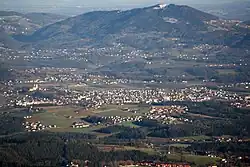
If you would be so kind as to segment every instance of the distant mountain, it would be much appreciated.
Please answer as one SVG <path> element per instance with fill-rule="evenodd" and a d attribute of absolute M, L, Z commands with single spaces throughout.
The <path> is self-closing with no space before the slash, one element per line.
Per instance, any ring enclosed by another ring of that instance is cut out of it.
<path fill-rule="evenodd" d="M 0 11 L 0 17 L 5 16 L 23 16 L 23 14 L 17 12 L 11 11 Z"/>
<path fill-rule="evenodd" d="M 30 36 L 17 36 L 16 38 L 22 41 L 35 43 L 36 46 L 43 47 L 67 47 L 100 44 L 117 42 L 124 42 L 130 45 L 134 38 L 126 38 L 132 34 L 144 34 L 143 38 L 149 36 L 153 36 L 152 40 L 158 40 L 153 37 L 159 38 L 174 37 L 179 37 L 191 39 L 197 36 L 197 34 L 205 32 L 208 30 L 208 25 L 204 22 L 217 19 L 217 17 L 203 12 L 187 6 L 182 6 L 171 4 L 169 5 L 157 5 L 149 7 L 135 9 L 124 11 L 101 11 L 91 12 L 64 20 L 47 26 L 40 29 Z"/>
<path fill-rule="evenodd" d="M 244 0 L 241 0 L 233 2 L 220 4 L 215 3 L 212 5 L 207 5 L 199 6 L 198 8 L 202 10 L 207 12 L 225 19 L 235 19 L 244 21 L 249 20 L 250 16 L 250 1 Z"/>
<path fill-rule="evenodd" d="M 43 27 L 44 26 L 55 23 L 56 22 L 63 20 L 67 18 L 67 16 L 60 15 L 49 13 L 28 13 L 23 16 L 29 19 L 34 23 L 39 25 Z"/>
<path fill-rule="evenodd" d="M 54 23 L 62 20 L 66 18 L 63 16 L 53 14 L 41 13 L 36 13 L 22 14 L 17 12 L 9 11 L 0 11 L 0 28 L 5 30 L 6 33 L 11 34 L 30 34 L 42 27 L 46 25 Z"/>
<path fill-rule="evenodd" d="M 250 20 L 243 22 L 245 24 L 250 26 Z"/>
<path fill-rule="evenodd" d="M 20 47 L 21 46 L 20 42 L 17 41 L 12 38 L 11 35 L 26 34 L 32 34 L 32 33 L 46 25 L 48 25 L 64 19 L 66 17 L 60 15 L 44 13 L 34 13 L 24 14 L 12 11 L 0 11 L 0 45 L 6 47 L 15 49 Z"/>

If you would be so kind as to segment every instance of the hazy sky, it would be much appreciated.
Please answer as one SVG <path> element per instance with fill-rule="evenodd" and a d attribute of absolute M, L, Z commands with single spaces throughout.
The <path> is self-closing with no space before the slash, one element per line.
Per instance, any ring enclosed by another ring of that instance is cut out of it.
<path fill-rule="evenodd" d="M 241 0 L 0 0 L 0 10 L 12 10 L 26 12 L 48 12 L 75 13 L 73 12 L 79 13 L 92 10 L 101 9 L 108 9 L 121 8 L 121 9 L 137 7 L 142 6 L 146 6 L 159 3 L 162 2 L 166 3 L 185 4 L 196 4 L 219 3 L 235 1 L 243 1 Z"/>

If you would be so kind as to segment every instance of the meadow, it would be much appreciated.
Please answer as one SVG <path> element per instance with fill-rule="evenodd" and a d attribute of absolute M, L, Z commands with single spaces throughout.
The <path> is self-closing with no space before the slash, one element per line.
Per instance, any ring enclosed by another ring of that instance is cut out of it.
<path fill-rule="evenodd" d="M 91 126 L 87 128 L 75 129 L 70 126 L 75 122 L 84 122 L 81 118 L 83 118 L 89 116 L 119 116 L 124 117 L 140 115 L 149 111 L 149 106 L 140 106 L 135 104 L 135 105 L 131 104 L 133 105 L 105 105 L 98 109 L 94 109 L 86 110 L 80 107 L 72 106 L 68 106 L 44 107 L 45 112 L 39 113 L 34 113 L 31 119 L 27 119 L 28 122 L 35 122 L 39 121 L 45 125 L 55 125 L 58 127 L 56 128 L 50 129 L 50 131 L 55 132 L 70 132 L 91 133 L 95 133 L 94 131 L 96 130 L 104 127 L 104 125 L 100 125 L 96 126 L 89 124 Z M 121 124 L 128 127 L 138 127 L 135 125 L 131 122 L 125 122 Z M 85 122 L 86 124 L 90 123 Z"/>

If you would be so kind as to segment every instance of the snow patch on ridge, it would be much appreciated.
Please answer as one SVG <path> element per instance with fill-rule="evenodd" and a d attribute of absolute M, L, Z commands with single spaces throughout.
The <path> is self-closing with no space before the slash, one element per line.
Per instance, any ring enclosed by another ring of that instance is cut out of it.
<path fill-rule="evenodd" d="M 168 5 L 166 4 L 160 4 L 157 6 L 153 8 L 156 9 L 162 9 L 166 7 Z"/>

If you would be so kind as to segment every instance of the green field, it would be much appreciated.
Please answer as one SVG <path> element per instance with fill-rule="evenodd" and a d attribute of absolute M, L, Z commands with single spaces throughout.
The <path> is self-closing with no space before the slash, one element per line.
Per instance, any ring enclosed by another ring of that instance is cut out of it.
<path fill-rule="evenodd" d="M 62 107 L 45 107 L 46 112 L 40 113 L 34 113 L 32 118 L 26 121 L 33 122 L 39 121 L 46 125 L 55 125 L 58 127 L 56 128 L 51 129 L 51 131 L 61 132 L 65 131 L 68 132 L 80 132 L 86 129 L 74 129 L 70 127 L 74 121 L 75 122 L 76 122 L 80 120 L 80 119 L 89 115 L 93 115 L 93 113 L 86 111 L 81 108 L 72 106 L 66 106 Z"/>
<path fill-rule="evenodd" d="M 99 125 L 101 126 L 93 126 L 86 128 L 78 128 L 80 129 L 68 127 L 62 128 L 56 128 L 49 130 L 52 132 L 67 132 L 82 133 L 86 133 L 95 134 L 100 137 L 105 136 L 107 135 L 96 133 L 97 132 L 93 132 L 98 129 L 103 128 L 103 126 Z"/>
<path fill-rule="evenodd" d="M 220 75 L 236 75 L 236 71 L 233 69 L 220 69 L 216 70 Z"/>
<path fill-rule="evenodd" d="M 176 139 L 185 140 L 190 140 L 199 141 L 208 140 L 212 138 L 208 136 L 188 136 L 186 137 L 178 138 Z"/>
<path fill-rule="evenodd" d="M 126 105 L 107 105 L 103 106 L 100 108 L 96 110 L 91 111 L 97 115 L 102 116 L 133 116 L 140 115 L 149 111 L 149 106 L 141 106 L 134 104 L 130 104 Z M 131 110 L 136 111 L 136 113 L 131 112 Z"/>
<path fill-rule="evenodd" d="M 68 86 L 72 89 L 76 91 L 82 92 L 90 89 L 107 89 L 122 88 L 129 88 L 129 86 L 124 84 L 116 83 L 118 84 L 108 84 L 100 82 L 99 83 L 97 82 L 98 83 L 93 83 L 93 81 L 90 81 L 86 82 L 84 83 L 86 84 L 76 85 L 73 83 L 70 85 Z"/>
<path fill-rule="evenodd" d="M 147 153 L 153 155 L 153 154 L 157 154 L 157 153 L 154 149 L 150 148 L 141 147 L 125 146 L 109 145 L 97 145 L 98 148 L 103 151 L 111 151 L 109 150 L 122 151 L 120 150 L 125 151 L 127 151 L 136 150 Z"/>
<path fill-rule="evenodd" d="M 102 128 L 104 126 L 91 126 L 87 128 L 75 129 L 71 127 L 72 123 L 79 121 L 80 121 L 81 118 L 86 117 L 91 115 L 102 116 L 130 116 L 141 115 L 141 114 L 149 111 L 149 107 L 147 106 L 131 105 L 108 105 L 100 108 L 101 109 L 86 111 L 79 107 L 72 106 L 54 107 L 45 107 L 46 112 L 40 113 L 34 113 L 32 118 L 27 120 L 27 121 L 31 122 L 35 122 L 39 121 L 46 125 L 55 125 L 58 127 L 56 128 L 50 129 L 50 131 L 57 132 L 71 132 L 92 133 L 96 133 L 92 131 Z M 139 127 L 130 122 L 124 122 L 123 124 L 124 126 L 133 127 Z M 135 110 L 138 112 L 136 113 L 130 112 L 129 110 Z"/>
<path fill-rule="evenodd" d="M 184 161 L 185 161 L 189 163 L 196 163 L 194 164 L 204 166 L 209 165 L 214 165 L 218 164 L 218 163 L 220 160 L 220 158 L 213 158 L 206 156 L 199 156 L 195 155 L 185 154 L 181 156 L 180 154 L 171 154 L 166 157 L 170 160 L 181 161 L 179 162 Z"/>
<path fill-rule="evenodd" d="M 186 148 L 190 146 L 189 144 L 171 144 L 168 146 L 173 147 L 182 148 Z"/>
<path fill-rule="evenodd" d="M 70 119 L 68 119 L 62 115 L 56 113 L 52 113 L 47 112 L 43 113 L 40 113 L 35 115 L 35 118 L 38 118 L 43 124 L 48 125 L 57 125 L 58 128 L 63 128 L 71 126 L 71 124 L 74 122 Z"/>
<path fill-rule="evenodd" d="M 137 128 L 141 126 L 136 125 L 131 122 L 123 122 L 122 125 L 126 127 Z"/>
<path fill-rule="evenodd" d="M 5 103 L 5 97 L 1 95 L 0 96 L 0 105 L 6 104 Z"/>

